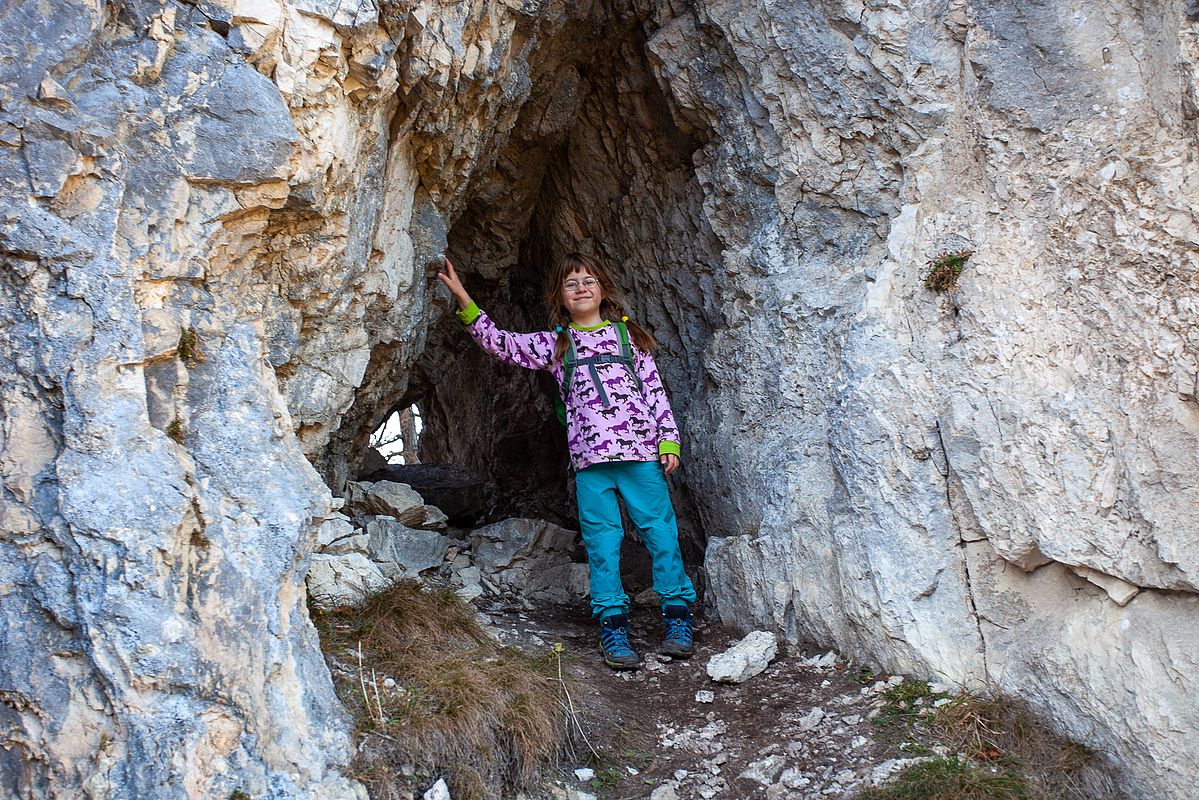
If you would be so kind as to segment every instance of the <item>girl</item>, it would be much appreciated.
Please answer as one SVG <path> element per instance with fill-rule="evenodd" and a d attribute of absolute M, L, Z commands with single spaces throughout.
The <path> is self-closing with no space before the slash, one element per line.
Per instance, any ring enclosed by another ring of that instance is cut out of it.
<path fill-rule="evenodd" d="M 680 448 L 677 427 L 651 353 L 656 344 L 650 335 L 623 315 L 624 297 L 595 257 L 571 252 L 558 261 L 549 280 L 546 298 L 554 331 L 523 334 L 500 330 L 469 297 L 448 258 L 439 279 L 450 289 L 472 337 L 488 352 L 507 364 L 550 371 L 561 388 L 571 461 L 576 473 L 576 491 L 581 531 L 589 562 L 592 614 L 600 620 L 600 648 L 606 664 L 615 669 L 635 669 L 642 661 L 629 642 L 627 609 L 629 601 L 620 580 L 619 555 L 624 532 L 617 497 L 621 496 L 652 557 L 654 588 L 661 602 L 665 631 L 661 653 L 681 658 L 691 654 L 693 638 L 689 605 L 697 596 L 683 568 L 676 521 L 664 476 L 678 468 Z"/>

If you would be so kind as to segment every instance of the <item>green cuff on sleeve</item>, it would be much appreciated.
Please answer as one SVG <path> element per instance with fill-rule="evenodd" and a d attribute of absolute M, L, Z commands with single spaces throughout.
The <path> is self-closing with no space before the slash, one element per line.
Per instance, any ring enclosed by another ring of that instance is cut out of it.
<path fill-rule="evenodd" d="M 671 441 L 660 441 L 658 447 L 659 456 L 668 454 L 672 454 L 681 458 L 681 448 L 679 443 Z"/>
<path fill-rule="evenodd" d="M 463 323 L 468 325 L 474 322 L 480 316 L 481 310 L 473 300 L 465 309 L 456 310 L 455 314 Z"/>

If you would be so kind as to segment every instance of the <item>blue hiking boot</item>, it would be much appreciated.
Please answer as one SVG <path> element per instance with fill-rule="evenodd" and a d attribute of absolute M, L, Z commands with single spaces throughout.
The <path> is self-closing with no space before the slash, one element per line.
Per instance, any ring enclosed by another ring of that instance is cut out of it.
<path fill-rule="evenodd" d="M 600 633 L 600 649 L 606 665 L 613 669 L 621 670 L 636 669 L 641 665 L 641 658 L 631 645 L 629 637 L 628 618 L 626 614 L 615 614 L 604 618 L 601 622 Z"/>
<path fill-rule="evenodd" d="M 684 659 L 692 654 L 693 646 L 693 631 L 689 606 L 684 605 L 668 605 L 663 610 L 663 618 L 665 634 L 660 650 L 661 654 Z"/>

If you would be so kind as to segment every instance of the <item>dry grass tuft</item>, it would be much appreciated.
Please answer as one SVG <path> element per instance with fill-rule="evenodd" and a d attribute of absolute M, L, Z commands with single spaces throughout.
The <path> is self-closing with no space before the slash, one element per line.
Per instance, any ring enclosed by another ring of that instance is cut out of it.
<path fill-rule="evenodd" d="M 398 797 L 407 776 L 426 783 L 429 776 L 444 776 L 457 800 L 500 796 L 506 789 L 531 787 L 541 772 L 552 765 L 567 742 L 564 684 L 560 672 L 560 647 L 536 657 L 496 644 L 477 626 L 472 610 L 450 590 L 424 590 L 415 582 L 404 582 L 370 599 L 363 607 L 313 614 L 325 650 L 343 669 L 338 692 L 355 717 L 363 743 L 351 767 L 376 800 Z M 383 685 L 388 677 L 395 681 L 394 688 Z"/>
<path fill-rule="evenodd" d="M 904 724 L 924 731 L 951 755 L 927 760 L 904 770 L 891 784 L 861 793 L 856 800 L 1123 800 L 1103 766 L 1085 747 L 1060 737 L 1039 721 L 1024 702 L 1001 695 L 986 697 L 963 694 L 952 697 L 933 694 L 926 683 L 909 679 L 883 694 L 887 702 L 878 718 L 881 724 Z M 941 701 L 941 706 L 933 708 L 932 701 Z"/>
<path fill-rule="evenodd" d="M 1014 698 L 1002 696 L 983 697 L 960 695 L 936 710 L 931 719 L 931 728 L 935 736 L 954 752 L 962 753 L 978 762 L 991 762 L 1006 766 L 1020 776 L 1029 787 L 1030 797 L 1066 800 L 1116 800 L 1120 795 L 1094 755 L 1084 747 L 1056 734 L 1037 718 L 1026 704 Z"/>

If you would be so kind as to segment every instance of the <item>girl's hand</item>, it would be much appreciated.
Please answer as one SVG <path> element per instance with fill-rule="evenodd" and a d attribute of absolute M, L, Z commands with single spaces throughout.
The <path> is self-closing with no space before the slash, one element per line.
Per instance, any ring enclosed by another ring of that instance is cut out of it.
<path fill-rule="evenodd" d="M 447 256 L 444 262 L 446 266 L 444 270 L 438 272 L 438 277 L 445 286 L 450 290 L 460 309 L 465 309 L 471 305 L 471 299 L 457 275 L 455 269 Z"/>
<path fill-rule="evenodd" d="M 671 474 L 676 469 L 677 469 L 680 463 L 678 456 L 668 453 L 660 456 L 660 462 L 664 468 L 664 474 L 667 475 Z"/>

